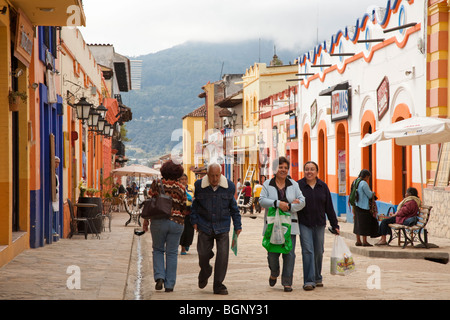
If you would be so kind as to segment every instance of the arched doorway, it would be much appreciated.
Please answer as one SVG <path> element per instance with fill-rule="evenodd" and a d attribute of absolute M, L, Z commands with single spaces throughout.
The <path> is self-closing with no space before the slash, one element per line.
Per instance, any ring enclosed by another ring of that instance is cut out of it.
<path fill-rule="evenodd" d="M 327 134 L 325 121 L 322 120 L 319 124 L 318 129 L 318 163 L 319 171 L 318 175 L 319 179 L 320 179 L 326 183 L 327 183 L 328 178 L 327 171 Z"/>
<path fill-rule="evenodd" d="M 348 177 L 348 148 L 347 129 L 346 122 L 341 122 L 336 124 L 336 156 L 337 180 L 338 194 L 341 196 L 345 196 L 348 192 L 347 193 Z"/>
<path fill-rule="evenodd" d="M 347 198 L 349 187 L 349 157 L 348 150 L 349 152 L 348 139 L 348 124 L 346 120 L 336 122 L 335 127 L 336 151 L 336 176 L 337 202 L 337 214 L 346 213 L 347 209 Z"/>
<path fill-rule="evenodd" d="M 376 178 L 376 144 L 371 145 L 361 149 L 361 169 L 366 169 L 370 171 L 372 175 L 369 185 L 371 189 L 376 192 L 376 187 L 377 183 Z M 361 140 L 366 134 L 370 134 L 374 132 L 376 127 L 376 122 L 375 117 L 372 111 L 366 111 L 363 116 L 361 122 Z"/>
<path fill-rule="evenodd" d="M 393 188 L 392 192 L 393 196 L 392 202 L 396 204 L 401 202 L 406 192 L 406 189 L 412 185 L 412 146 L 400 146 L 396 144 L 394 140 L 392 142 L 392 152 L 393 156 L 392 161 L 392 170 Z M 391 120 L 393 123 L 412 117 L 408 106 L 404 104 L 400 104 L 395 109 L 394 114 Z"/>
<path fill-rule="evenodd" d="M 303 137 L 302 135 L 303 141 L 303 151 L 302 149 L 303 155 L 302 159 L 303 161 L 301 169 L 301 177 L 303 177 L 304 176 L 303 167 L 304 164 L 311 159 L 311 152 L 310 133 L 310 128 L 308 124 L 307 123 L 304 127 L 303 132 Z"/>

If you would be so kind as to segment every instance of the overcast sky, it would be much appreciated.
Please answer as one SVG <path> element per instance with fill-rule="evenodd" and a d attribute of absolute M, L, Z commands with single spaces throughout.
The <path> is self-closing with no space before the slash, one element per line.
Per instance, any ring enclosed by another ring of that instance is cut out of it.
<path fill-rule="evenodd" d="M 388 0 L 219 0 L 129 0 L 125 1 L 113 0 L 83 0 L 87 26 L 80 28 L 86 42 L 90 44 L 97 43 L 114 45 L 116 52 L 128 56 L 138 56 L 160 51 L 188 41 L 223 42 L 261 38 L 274 41 L 278 48 L 292 49 L 311 48 L 316 44 L 317 37 L 320 43 L 329 39 L 338 31 L 348 25 L 356 25 L 357 19 L 362 17 L 372 5 L 386 7 Z"/>

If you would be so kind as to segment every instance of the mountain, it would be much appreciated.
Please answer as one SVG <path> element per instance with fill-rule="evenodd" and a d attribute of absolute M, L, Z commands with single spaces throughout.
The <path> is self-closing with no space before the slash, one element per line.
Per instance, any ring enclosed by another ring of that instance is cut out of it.
<path fill-rule="evenodd" d="M 202 91 L 201 87 L 210 82 L 220 80 L 222 74 L 242 74 L 256 62 L 270 63 L 274 54 L 273 42 L 265 40 L 255 40 L 243 42 L 215 44 L 211 43 L 189 42 L 156 53 L 130 58 L 134 60 L 142 60 L 142 69 L 141 90 L 132 91 L 122 94 L 123 103 L 132 109 L 133 121 L 126 123 L 127 136 L 131 141 L 125 143 L 127 149 L 126 153 L 129 158 L 152 160 L 170 152 L 174 146 L 181 141 L 180 135 L 175 133 L 172 140 L 172 133 L 177 129 L 182 129 L 182 117 L 204 104 L 204 100 L 197 97 Z M 301 51 L 277 50 L 276 54 L 286 64 L 293 63 Z"/>

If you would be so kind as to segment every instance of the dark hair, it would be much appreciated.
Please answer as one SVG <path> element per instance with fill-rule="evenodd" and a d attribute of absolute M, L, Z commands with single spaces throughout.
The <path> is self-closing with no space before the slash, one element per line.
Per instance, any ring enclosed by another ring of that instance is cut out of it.
<path fill-rule="evenodd" d="M 281 156 L 273 161 L 273 170 L 274 172 L 278 170 L 279 165 L 283 164 L 283 163 L 287 164 L 289 170 L 290 164 L 286 157 Z"/>
<path fill-rule="evenodd" d="M 245 182 L 246 187 L 247 186 L 250 186 L 250 182 L 246 181 L 248 182 Z"/>
<path fill-rule="evenodd" d="M 160 170 L 161 174 L 164 179 L 171 180 L 176 180 L 180 178 L 183 175 L 184 171 L 183 167 L 180 165 L 175 164 L 172 160 L 167 160 L 162 166 Z"/>
<path fill-rule="evenodd" d="M 366 179 L 364 178 L 371 176 L 371 172 L 369 170 L 365 169 L 362 169 L 364 170 L 360 170 L 362 171 L 360 172 L 358 177 L 362 179 Z"/>
<path fill-rule="evenodd" d="M 409 187 L 406 191 L 408 193 L 412 196 L 418 197 L 418 193 L 417 189 L 413 187 Z"/>
<path fill-rule="evenodd" d="M 303 169 L 305 172 L 306 165 L 309 164 L 313 164 L 316 168 L 317 171 L 319 171 L 319 167 L 318 167 L 317 163 L 316 163 L 313 161 L 307 161 L 304 165 Z"/>

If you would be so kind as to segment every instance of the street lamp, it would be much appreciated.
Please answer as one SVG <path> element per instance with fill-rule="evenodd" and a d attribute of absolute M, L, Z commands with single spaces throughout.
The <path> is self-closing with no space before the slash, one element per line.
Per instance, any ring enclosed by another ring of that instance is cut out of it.
<path fill-rule="evenodd" d="M 111 125 L 108 123 L 106 123 L 104 127 L 104 134 L 102 134 L 106 137 L 110 137 L 110 135 Z"/>
<path fill-rule="evenodd" d="M 80 98 L 79 102 L 75 104 L 76 111 L 77 117 L 80 120 L 84 123 L 89 118 L 90 110 L 91 109 L 93 105 L 87 101 L 85 97 L 81 97 L 83 98 Z"/>
<path fill-rule="evenodd" d="M 97 131 L 99 134 L 103 134 L 105 125 L 106 124 L 106 120 L 104 118 L 100 117 L 99 117 L 97 129 Z"/>
<path fill-rule="evenodd" d="M 100 114 L 93 108 L 91 108 L 88 119 L 88 125 L 90 129 L 93 129 L 97 127 Z"/>
<path fill-rule="evenodd" d="M 108 110 L 102 103 L 101 105 L 96 108 L 96 111 L 99 112 L 101 117 L 105 119 L 106 118 L 106 114 Z"/>
<path fill-rule="evenodd" d="M 233 110 L 232 117 L 233 129 L 235 129 L 235 128 L 237 117 L 238 116 L 236 112 L 234 111 L 236 110 Z"/>

